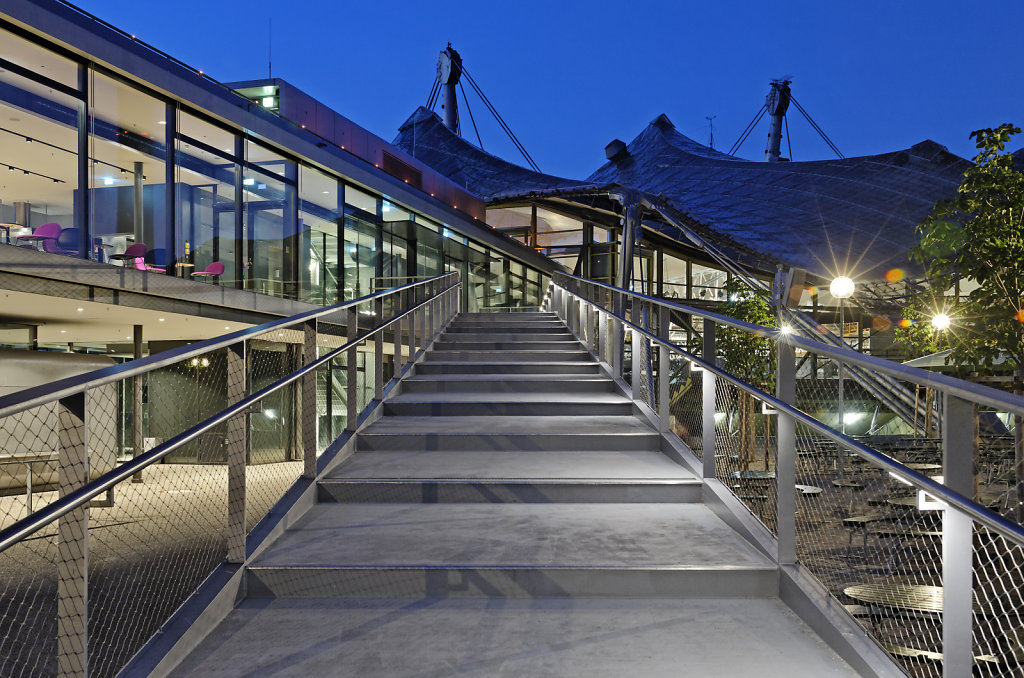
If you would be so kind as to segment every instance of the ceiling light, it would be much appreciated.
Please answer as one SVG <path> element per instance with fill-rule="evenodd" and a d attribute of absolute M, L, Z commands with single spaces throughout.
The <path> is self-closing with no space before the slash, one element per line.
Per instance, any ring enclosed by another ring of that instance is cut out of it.
<path fill-rule="evenodd" d="M 224 328 L 225 330 L 229 330 L 230 328 L 229 326 L 225 326 Z"/>
<path fill-rule="evenodd" d="M 164 322 L 165 320 L 165 318 L 161 318 L 163 317 L 159 318 L 159 322 Z"/>
<path fill-rule="evenodd" d="M 251 186 L 255 184 L 255 179 L 253 178 L 246 178 L 243 180 L 243 184 L 247 186 Z"/>
<path fill-rule="evenodd" d="M 262 100 L 262 105 L 265 107 L 272 107 L 274 103 L 274 99 L 271 95 L 271 97 L 264 97 Z"/>
<path fill-rule="evenodd" d="M 165 125 L 167 124 L 166 121 L 158 121 L 158 124 L 161 125 Z"/>
<path fill-rule="evenodd" d="M 108 177 L 103 179 L 103 184 L 107 186 L 113 185 L 114 183 L 114 179 Z"/>
<path fill-rule="evenodd" d="M 61 330 L 60 333 L 62 334 L 66 334 L 67 332 L 67 330 Z"/>
<path fill-rule="evenodd" d="M 77 310 L 75 311 L 79 312 L 83 312 L 85 308 L 79 307 L 75 309 Z"/>

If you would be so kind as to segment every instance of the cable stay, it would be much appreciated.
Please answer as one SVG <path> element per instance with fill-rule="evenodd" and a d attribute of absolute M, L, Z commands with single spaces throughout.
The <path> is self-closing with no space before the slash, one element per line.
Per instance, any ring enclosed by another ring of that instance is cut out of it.
<path fill-rule="evenodd" d="M 802 106 L 791 95 L 790 100 L 813 128 L 817 132 L 836 155 L 841 159 L 845 157 L 827 135 L 820 127 L 810 116 Z"/>
<path fill-rule="evenodd" d="M 738 140 L 733 145 L 728 152 L 729 155 L 734 155 L 739 149 L 756 126 L 765 114 L 767 110 L 767 106 L 763 104 L 759 111 L 741 134 Z"/>
<path fill-rule="evenodd" d="M 541 172 L 539 167 L 513 132 L 500 115 L 471 75 L 468 73 L 463 64 L 462 71 L 463 75 L 465 75 L 471 86 L 487 107 L 514 144 L 534 171 Z"/>
<path fill-rule="evenodd" d="M 441 91 L 442 85 L 439 78 L 435 78 L 433 86 L 427 100 L 426 108 L 433 110 L 436 104 L 438 98 Z"/>
<path fill-rule="evenodd" d="M 472 113 L 463 85 L 460 80 L 459 87 L 462 94 L 466 109 L 469 114 L 472 125 L 477 137 L 480 149 L 483 150 L 482 140 L 475 122 L 475 119 Z"/>

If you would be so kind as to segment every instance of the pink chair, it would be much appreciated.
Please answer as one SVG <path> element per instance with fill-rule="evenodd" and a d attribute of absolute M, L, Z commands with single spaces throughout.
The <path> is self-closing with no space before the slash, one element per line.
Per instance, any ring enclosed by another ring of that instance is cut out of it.
<path fill-rule="evenodd" d="M 211 278 L 218 277 L 224 273 L 225 269 L 224 263 L 219 261 L 209 264 L 203 271 L 193 272 L 190 277 L 197 278 L 207 279 Z"/>
<path fill-rule="evenodd" d="M 42 225 L 36 228 L 33 233 L 16 236 L 16 240 L 27 243 L 41 243 L 43 249 L 50 252 L 59 253 L 59 249 L 56 245 L 56 241 L 61 232 L 62 228 L 59 223 L 51 222 Z"/>
<path fill-rule="evenodd" d="M 139 242 L 128 246 L 124 253 L 112 255 L 109 259 L 123 261 L 126 267 L 130 264 L 127 262 L 133 262 L 136 269 L 145 271 L 165 273 L 165 269 L 150 266 L 146 263 L 144 258 L 147 252 L 147 244 Z"/>

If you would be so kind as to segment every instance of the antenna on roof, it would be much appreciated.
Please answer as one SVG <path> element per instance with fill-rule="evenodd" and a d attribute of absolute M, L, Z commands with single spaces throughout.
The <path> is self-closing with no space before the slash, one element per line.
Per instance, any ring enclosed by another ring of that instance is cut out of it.
<path fill-rule="evenodd" d="M 272 79 L 272 17 L 268 17 L 268 79 Z"/>
<path fill-rule="evenodd" d="M 713 123 L 713 121 L 718 115 L 713 115 L 711 116 L 705 116 L 705 117 L 709 124 L 709 139 L 708 146 L 712 149 L 714 149 Z"/>

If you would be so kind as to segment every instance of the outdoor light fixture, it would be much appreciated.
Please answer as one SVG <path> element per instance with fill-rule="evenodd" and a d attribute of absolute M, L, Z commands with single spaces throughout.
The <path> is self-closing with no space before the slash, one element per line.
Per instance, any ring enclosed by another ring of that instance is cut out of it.
<path fill-rule="evenodd" d="M 938 331 L 943 331 L 949 328 L 951 324 L 951 319 L 946 313 L 938 313 L 931 318 L 931 324 L 934 329 Z"/>
<path fill-rule="evenodd" d="M 846 276 L 839 276 L 832 281 L 829 288 L 832 296 L 841 300 L 851 297 L 854 293 L 855 287 L 853 280 Z"/>
<path fill-rule="evenodd" d="M 785 324 L 780 327 L 780 333 L 784 335 L 789 335 L 793 333 L 793 327 L 787 324 Z"/>
<path fill-rule="evenodd" d="M 839 300 L 839 333 L 842 346 L 846 349 L 845 333 L 844 300 L 852 296 L 855 290 L 855 285 L 852 279 L 846 276 L 837 276 L 830 284 L 830 292 L 833 297 Z M 846 420 L 844 416 L 844 365 L 843 361 L 838 361 L 838 418 L 841 432 L 846 433 Z M 839 480 L 843 479 L 843 468 L 842 464 L 844 451 L 837 448 L 837 468 Z"/>

